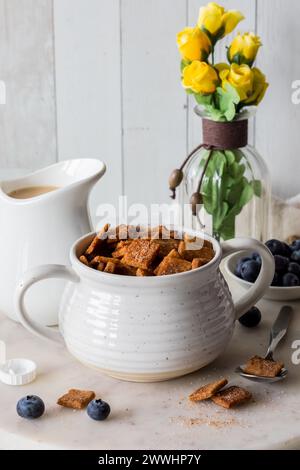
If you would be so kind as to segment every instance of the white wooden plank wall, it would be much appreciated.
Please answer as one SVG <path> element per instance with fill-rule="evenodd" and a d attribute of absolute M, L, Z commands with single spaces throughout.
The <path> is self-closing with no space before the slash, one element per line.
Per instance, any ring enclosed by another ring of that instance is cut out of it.
<path fill-rule="evenodd" d="M 272 181 L 275 193 L 282 197 L 287 197 L 300 193 L 300 105 L 293 104 L 291 100 L 291 83 L 295 80 L 300 80 L 300 42 L 299 38 L 300 22 L 300 0 L 259 0 L 257 12 L 257 27 L 262 36 L 263 46 L 259 60 L 259 67 L 264 70 L 269 80 L 270 85 L 264 100 L 257 114 L 256 125 L 256 146 L 266 160 L 272 176 Z"/>
<path fill-rule="evenodd" d="M 201 141 L 200 120 L 193 113 L 194 101 L 186 96 L 179 79 L 179 59 L 175 39 L 176 33 L 186 25 L 195 25 L 199 8 L 207 0 L 0 0 L 0 79 L 5 81 L 7 88 L 7 105 L 0 105 L 0 168 L 37 168 L 65 158 L 94 157 L 103 159 L 107 164 L 108 172 L 93 194 L 92 207 L 104 202 L 116 203 L 119 194 L 127 194 L 130 202 L 168 202 L 167 180 L 170 170 L 183 159 L 187 151 Z M 298 39 L 300 0 L 222 0 L 224 6 L 241 10 L 246 18 L 237 29 L 242 31 L 254 30 L 261 36 L 264 46 L 260 52 L 259 66 L 265 71 L 271 84 L 265 100 L 261 105 L 250 137 L 270 165 L 276 195 L 287 197 L 300 192 L 298 155 L 300 151 L 299 133 L 300 107 L 291 103 L 291 82 L 300 78 L 300 43 Z M 217 52 L 216 62 L 225 57 L 225 42 Z"/>
<path fill-rule="evenodd" d="M 0 78 L 6 85 L 6 104 L 0 104 L 0 168 L 35 168 L 53 163 L 56 159 L 56 149 L 54 75 L 53 32 L 52 2 L 48 0 L 0 0 Z"/>
<path fill-rule="evenodd" d="M 123 190 L 123 164 L 121 130 L 121 71 L 120 34 L 120 17 L 119 0 L 54 0 L 55 71 L 56 75 L 58 160 L 73 158 L 99 158 L 107 164 L 107 173 L 92 195 L 92 208 L 93 214 L 98 203 L 111 203 L 116 204 L 118 196 Z"/>

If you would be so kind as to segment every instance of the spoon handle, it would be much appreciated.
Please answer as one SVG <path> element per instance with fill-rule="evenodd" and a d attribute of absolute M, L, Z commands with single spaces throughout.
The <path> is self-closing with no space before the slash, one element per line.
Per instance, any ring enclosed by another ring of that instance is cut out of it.
<path fill-rule="evenodd" d="M 283 306 L 280 311 L 271 329 L 270 336 L 270 340 L 268 348 L 265 359 L 273 359 L 273 353 L 278 344 L 285 335 L 292 315 L 293 309 L 289 306 Z"/>

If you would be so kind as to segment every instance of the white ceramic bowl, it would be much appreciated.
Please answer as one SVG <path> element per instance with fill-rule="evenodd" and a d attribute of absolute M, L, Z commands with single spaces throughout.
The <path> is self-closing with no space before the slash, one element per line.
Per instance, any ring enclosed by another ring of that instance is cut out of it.
<path fill-rule="evenodd" d="M 263 297 L 270 300 L 280 301 L 284 301 L 295 300 L 300 298 L 300 286 L 294 287 L 284 287 L 270 286 L 265 292 Z M 227 275 L 238 284 L 247 290 L 251 288 L 254 284 L 237 277 L 234 273 L 237 262 L 240 258 L 250 255 L 253 252 L 245 251 L 246 252 L 235 253 L 226 259 L 224 265 L 224 269 Z"/>
<path fill-rule="evenodd" d="M 115 377 L 133 381 L 159 381 L 184 375 L 205 366 L 221 355 L 229 342 L 233 332 L 235 320 L 239 317 L 261 298 L 274 275 L 274 259 L 264 245 L 253 239 L 236 239 L 227 241 L 221 245 L 209 236 L 204 236 L 213 244 L 215 256 L 209 263 L 197 269 L 172 275 L 147 277 L 124 276 L 102 272 L 90 268 L 81 263 L 78 258 L 90 243 L 95 234 L 89 234 L 76 241 L 70 251 L 70 266 L 56 265 L 46 265 L 34 268 L 26 273 L 17 288 L 15 301 L 16 310 L 23 325 L 35 334 L 48 339 L 63 342 L 59 333 L 34 322 L 24 307 L 24 297 L 30 286 L 43 279 L 52 278 L 61 278 L 70 280 L 66 287 L 61 301 L 59 317 L 60 332 L 69 351 L 82 362 Z M 250 291 L 234 303 L 227 285 L 219 269 L 220 260 L 235 251 L 250 250 L 259 252 L 263 260 L 261 273 Z M 190 234 L 202 236 L 192 231 L 185 231 Z"/>

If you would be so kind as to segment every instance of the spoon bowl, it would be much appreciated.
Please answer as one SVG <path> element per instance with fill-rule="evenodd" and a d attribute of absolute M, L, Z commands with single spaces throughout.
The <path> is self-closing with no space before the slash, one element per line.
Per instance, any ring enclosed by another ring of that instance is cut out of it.
<path fill-rule="evenodd" d="M 264 359 L 271 361 L 273 361 L 273 354 L 277 346 L 282 339 L 285 335 L 287 331 L 289 325 L 293 310 L 290 306 L 285 305 L 281 309 L 274 323 L 271 328 L 270 335 L 269 346 Z M 246 373 L 245 370 L 246 365 L 245 364 L 238 366 L 234 371 L 241 376 L 249 380 L 262 383 L 273 383 L 284 379 L 288 374 L 288 370 L 283 367 L 278 375 L 274 377 L 269 377 L 250 374 Z"/>
<path fill-rule="evenodd" d="M 241 365 L 236 368 L 235 371 L 237 373 L 241 376 L 249 380 L 262 383 L 270 383 L 277 382 L 282 380 L 288 375 L 288 371 L 286 368 L 282 368 L 279 374 L 280 375 L 278 375 L 274 377 L 270 377 L 258 376 L 246 373 L 244 370 L 245 365 Z"/>

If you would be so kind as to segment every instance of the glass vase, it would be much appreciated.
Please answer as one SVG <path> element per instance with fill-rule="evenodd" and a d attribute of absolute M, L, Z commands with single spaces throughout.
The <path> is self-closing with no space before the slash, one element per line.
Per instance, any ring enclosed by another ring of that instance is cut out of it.
<path fill-rule="evenodd" d="M 229 123 L 210 121 L 197 106 L 194 111 L 203 118 L 203 132 L 204 146 L 195 152 L 185 165 L 184 170 L 183 180 L 178 189 L 177 201 L 182 209 L 183 226 L 197 230 L 203 230 L 219 240 L 225 240 L 240 236 L 249 236 L 265 242 L 269 237 L 270 225 L 270 207 L 271 189 L 269 173 L 266 164 L 255 148 L 247 143 L 248 113 L 244 113 L 234 122 Z M 197 194 L 200 205 L 197 210 L 192 210 L 191 200 Z M 237 121 L 245 121 L 238 124 Z"/>

